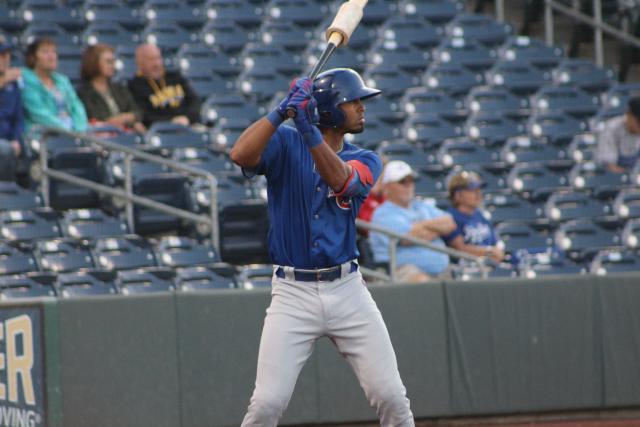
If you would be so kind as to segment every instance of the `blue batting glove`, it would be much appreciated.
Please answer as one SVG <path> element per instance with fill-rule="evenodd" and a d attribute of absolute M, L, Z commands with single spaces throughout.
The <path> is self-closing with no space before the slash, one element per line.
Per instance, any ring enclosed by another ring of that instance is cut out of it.
<path fill-rule="evenodd" d="M 302 88 L 304 79 L 294 79 L 291 83 L 287 94 L 273 111 L 267 115 L 267 119 L 270 121 L 273 126 L 277 128 L 283 122 L 287 119 L 287 113 L 286 109 L 290 102 L 292 96 L 296 93 Z"/>
<path fill-rule="evenodd" d="M 308 78 L 298 79 L 300 85 L 300 89 L 292 95 L 288 107 L 293 107 L 296 111 L 294 122 L 303 139 L 304 143 L 310 148 L 315 147 L 323 142 L 322 134 L 315 125 L 319 120 L 317 108 L 317 102 L 312 95 L 313 91 L 313 82 Z"/>

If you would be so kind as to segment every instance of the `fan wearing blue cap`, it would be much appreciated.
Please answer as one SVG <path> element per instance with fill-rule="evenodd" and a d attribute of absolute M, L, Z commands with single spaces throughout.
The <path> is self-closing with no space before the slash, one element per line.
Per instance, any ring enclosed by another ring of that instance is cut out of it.
<path fill-rule="evenodd" d="M 17 83 L 21 74 L 19 68 L 11 68 L 11 56 L 12 46 L 4 37 L 0 36 L 0 180 L 8 180 L 10 181 L 15 179 L 15 172 L 16 158 L 20 155 L 22 135 L 24 127 L 24 122 L 20 89 Z"/>
<path fill-rule="evenodd" d="M 488 257 L 497 262 L 501 262 L 504 258 L 504 251 L 499 247 L 495 233 L 491 224 L 483 215 L 479 208 L 482 202 L 481 188 L 482 184 L 481 178 L 474 172 L 464 171 L 452 177 L 448 184 L 449 197 L 453 206 L 449 210 L 456 223 L 456 228 L 450 235 L 443 237 L 447 245 L 457 250 L 466 252 L 472 255 Z"/>

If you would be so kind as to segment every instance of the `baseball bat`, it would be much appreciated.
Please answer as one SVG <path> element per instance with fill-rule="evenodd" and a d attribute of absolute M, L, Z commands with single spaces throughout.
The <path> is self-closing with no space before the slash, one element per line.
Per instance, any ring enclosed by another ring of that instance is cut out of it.
<path fill-rule="evenodd" d="M 348 44 L 349 39 L 357 27 L 361 20 L 368 0 L 349 0 L 342 4 L 330 26 L 326 29 L 325 36 L 328 43 L 309 75 L 310 80 L 314 80 L 337 48 Z M 294 107 L 287 107 L 287 116 L 292 119 L 297 115 Z"/>

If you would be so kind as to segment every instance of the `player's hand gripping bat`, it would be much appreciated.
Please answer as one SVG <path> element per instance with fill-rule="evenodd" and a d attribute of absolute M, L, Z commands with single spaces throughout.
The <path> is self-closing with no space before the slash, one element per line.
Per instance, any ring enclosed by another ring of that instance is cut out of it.
<path fill-rule="evenodd" d="M 330 26 L 326 30 L 325 35 L 328 43 L 320 57 L 317 61 L 308 77 L 313 81 L 338 46 L 347 45 L 350 37 L 357 27 L 363 16 L 363 9 L 369 0 L 350 0 L 342 4 Z M 295 108 L 289 107 L 286 114 L 290 118 L 294 118 L 296 114 Z"/>

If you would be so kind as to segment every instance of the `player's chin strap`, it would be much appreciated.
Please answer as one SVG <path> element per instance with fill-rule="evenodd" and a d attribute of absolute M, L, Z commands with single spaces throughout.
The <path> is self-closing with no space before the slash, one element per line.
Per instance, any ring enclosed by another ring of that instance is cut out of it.
<path fill-rule="evenodd" d="M 363 163 L 357 160 L 350 160 L 346 162 L 352 167 L 352 172 L 343 188 L 336 196 L 343 197 L 349 197 L 366 196 L 370 190 L 374 183 L 373 180 L 373 176 L 369 168 Z"/>

